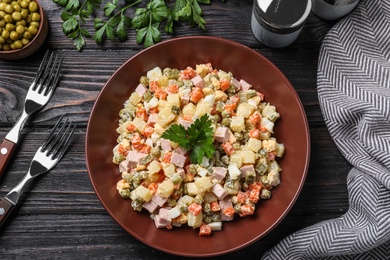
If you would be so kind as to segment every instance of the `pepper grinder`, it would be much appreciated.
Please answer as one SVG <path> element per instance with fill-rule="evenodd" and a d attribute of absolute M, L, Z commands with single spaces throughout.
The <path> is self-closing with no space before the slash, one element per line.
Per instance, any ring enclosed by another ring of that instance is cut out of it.
<path fill-rule="evenodd" d="M 296 40 L 300 33 L 307 18 L 311 11 L 311 0 L 254 0 L 252 11 L 251 24 L 251 28 L 254 35 L 258 41 L 267 46 L 273 48 L 280 48 L 288 46 Z"/>
<path fill-rule="evenodd" d="M 359 1 L 360 0 L 311 0 L 312 2 L 312 10 L 316 15 L 325 20 L 337 20 L 341 18 L 349 13 L 355 8 Z"/>

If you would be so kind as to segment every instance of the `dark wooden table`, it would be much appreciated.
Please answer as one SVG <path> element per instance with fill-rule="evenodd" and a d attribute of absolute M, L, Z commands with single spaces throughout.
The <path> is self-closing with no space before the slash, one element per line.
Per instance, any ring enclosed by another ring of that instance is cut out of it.
<path fill-rule="evenodd" d="M 104 209 L 93 190 L 85 164 L 84 142 L 88 118 L 96 97 L 109 77 L 126 61 L 144 48 L 136 44 L 134 31 L 130 31 L 129 38 L 124 42 L 107 42 L 103 45 L 98 45 L 91 40 L 87 40 L 87 47 L 81 52 L 76 51 L 72 42 L 62 34 L 60 15 L 63 9 L 49 0 L 43 0 L 42 4 L 47 13 L 50 25 L 49 37 L 39 52 L 25 59 L 17 61 L 0 61 L 0 136 L 2 140 L 16 121 L 21 112 L 26 92 L 46 49 L 56 50 L 64 57 L 62 78 L 54 96 L 46 107 L 27 122 L 22 134 L 21 142 L 4 178 L 0 182 L 0 195 L 4 196 L 24 175 L 37 148 L 60 115 L 67 113 L 79 125 L 73 143 L 65 157 L 55 169 L 35 182 L 23 196 L 19 205 L 0 231 L 0 259 L 176 259 L 176 257 L 154 249 L 138 241 L 122 229 Z M 311 160 L 307 178 L 301 194 L 293 208 L 280 224 L 264 238 L 249 246 L 224 257 L 245 257 L 245 259 L 257 259 L 280 240 L 295 231 L 323 220 L 341 216 L 348 208 L 348 196 L 346 186 L 346 176 L 351 166 L 342 156 L 335 146 L 325 125 L 318 102 L 316 87 L 316 77 L 318 56 L 322 40 L 334 23 L 324 21 L 311 14 L 297 41 L 289 47 L 282 49 L 272 49 L 262 45 L 253 36 L 250 27 L 252 0 L 214 0 L 210 6 L 203 6 L 206 22 L 206 31 L 183 24 L 176 27 L 176 34 L 169 36 L 163 33 L 162 40 L 189 35 L 205 35 L 221 37 L 246 45 L 265 56 L 285 74 L 295 88 L 304 106 L 310 127 L 311 141 Z M 88 30 L 93 31 L 91 22 Z"/>

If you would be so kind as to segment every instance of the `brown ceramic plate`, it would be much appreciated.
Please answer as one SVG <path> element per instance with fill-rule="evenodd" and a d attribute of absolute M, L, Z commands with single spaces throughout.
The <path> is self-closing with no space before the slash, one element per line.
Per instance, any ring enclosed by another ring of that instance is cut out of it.
<path fill-rule="evenodd" d="M 262 238 L 276 226 L 286 215 L 296 200 L 304 183 L 309 163 L 310 145 L 309 134 L 306 116 L 301 103 L 293 87 L 283 74 L 268 60 L 258 53 L 240 44 L 224 39 L 208 37 L 185 37 L 163 42 L 140 52 L 120 67 L 107 82 L 98 96 L 90 117 L 86 137 L 86 161 L 91 181 L 98 197 L 111 216 L 130 234 L 144 243 L 159 250 L 180 256 L 203 257 L 220 255 L 240 249 Z M 119 110 L 138 84 L 140 76 L 145 75 L 147 71 L 157 66 L 183 69 L 190 65 L 211 62 L 214 68 L 230 71 L 239 79 L 244 79 L 265 95 L 266 100 L 276 106 L 281 117 L 275 126 L 275 135 L 278 141 L 285 143 L 286 153 L 279 162 L 283 170 L 281 174 L 281 183 L 273 192 L 273 197 L 269 200 L 261 202 L 253 216 L 238 218 L 231 222 L 224 222 L 222 231 L 213 232 L 210 237 L 198 236 L 198 231 L 188 227 L 176 228 L 172 230 L 157 229 L 146 211 L 140 213 L 133 210 L 127 201 L 120 197 L 116 189 L 116 184 L 120 177 L 117 165 L 112 164 L 112 150 L 116 143 Z"/>

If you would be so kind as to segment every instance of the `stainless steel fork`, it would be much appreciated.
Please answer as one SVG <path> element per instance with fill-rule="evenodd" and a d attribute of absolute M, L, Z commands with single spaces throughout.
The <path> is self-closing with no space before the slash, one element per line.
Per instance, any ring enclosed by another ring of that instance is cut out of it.
<path fill-rule="evenodd" d="M 30 167 L 27 173 L 24 177 L 5 197 L 0 199 L 0 227 L 12 211 L 17 203 L 27 184 L 36 177 L 54 168 L 64 155 L 70 143 L 76 127 L 76 125 L 67 119 L 63 123 L 62 116 L 57 122 L 44 142 L 38 149 L 31 162 Z"/>
<path fill-rule="evenodd" d="M 23 112 L 14 126 L 8 134 L 7 134 L 0 147 L 0 178 L 1 178 L 10 159 L 15 150 L 17 144 L 19 140 L 20 133 L 25 123 L 30 116 L 45 106 L 52 96 L 58 82 L 62 63 L 62 59 L 57 54 L 47 51 L 39 67 L 33 82 L 30 86 L 25 99 Z"/>

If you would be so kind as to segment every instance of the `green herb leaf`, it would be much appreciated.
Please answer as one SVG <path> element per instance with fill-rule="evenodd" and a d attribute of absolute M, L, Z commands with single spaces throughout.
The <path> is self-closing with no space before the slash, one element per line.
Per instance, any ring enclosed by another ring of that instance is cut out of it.
<path fill-rule="evenodd" d="M 215 151 L 214 145 L 212 121 L 209 119 L 207 113 L 200 118 L 196 119 L 195 122 L 190 125 L 187 130 L 181 125 L 177 124 L 172 125 L 165 131 L 161 137 L 165 139 L 168 139 L 178 144 L 182 147 L 190 151 L 190 159 L 192 163 L 202 164 L 203 157 L 211 158 Z"/>

